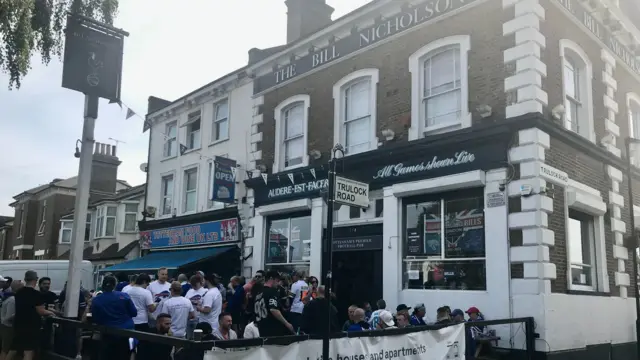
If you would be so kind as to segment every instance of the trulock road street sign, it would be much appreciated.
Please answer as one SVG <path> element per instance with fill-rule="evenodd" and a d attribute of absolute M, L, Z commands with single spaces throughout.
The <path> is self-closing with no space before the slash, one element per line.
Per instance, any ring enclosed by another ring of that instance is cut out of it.
<path fill-rule="evenodd" d="M 335 187 L 334 200 L 339 203 L 345 205 L 363 208 L 368 208 L 369 204 L 369 184 L 356 181 L 338 176 L 335 176 Z"/>

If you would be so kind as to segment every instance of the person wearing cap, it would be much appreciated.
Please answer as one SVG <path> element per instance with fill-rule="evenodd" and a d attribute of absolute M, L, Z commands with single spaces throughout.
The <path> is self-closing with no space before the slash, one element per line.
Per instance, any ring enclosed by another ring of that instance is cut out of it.
<path fill-rule="evenodd" d="M 411 325 L 416 326 L 425 326 L 427 325 L 425 321 L 424 322 L 424 318 L 426 314 L 426 308 L 424 304 L 423 303 L 419 303 L 414 306 L 414 310 L 412 316 L 411 314 L 410 321 Z"/>
<path fill-rule="evenodd" d="M 378 316 L 379 320 L 375 329 L 378 330 L 394 329 L 397 328 L 395 325 L 392 314 L 388 311 L 387 310 L 384 310 L 380 311 Z"/>
<path fill-rule="evenodd" d="M 461 323 L 465 322 L 464 312 L 460 309 L 456 309 L 451 312 L 451 317 L 454 323 Z"/>
<path fill-rule="evenodd" d="M 484 321 L 484 318 L 478 308 L 474 306 L 471 306 L 466 312 L 469 316 L 469 322 L 480 321 Z M 471 329 L 471 333 L 473 338 L 475 339 L 478 334 L 482 334 L 485 330 L 485 326 L 481 325 L 476 325 L 478 326 L 472 326 Z"/>

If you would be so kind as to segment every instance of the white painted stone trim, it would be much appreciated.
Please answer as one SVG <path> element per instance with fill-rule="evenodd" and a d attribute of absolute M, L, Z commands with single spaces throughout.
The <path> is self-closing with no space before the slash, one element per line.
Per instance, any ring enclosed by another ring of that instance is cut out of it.
<path fill-rule="evenodd" d="M 503 36 L 510 36 L 515 34 L 515 42 L 513 47 L 504 50 L 504 64 L 509 65 L 515 61 L 515 73 L 504 79 L 505 90 L 514 100 L 506 108 L 506 117 L 511 118 L 530 113 L 543 113 L 545 108 L 548 104 L 548 95 L 542 88 L 542 78 L 547 76 L 546 66 L 541 59 L 541 49 L 546 48 L 546 38 L 540 30 L 540 23 L 545 20 L 545 10 L 538 0 L 502 0 L 503 9 L 509 9 L 513 7 L 514 18 L 506 21 L 503 25 Z"/>
<path fill-rule="evenodd" d="M 640 134 L 635 134 L 634 131 L 634 127 L 632 122 L 631 111 L 631 104 L 632 102 L 636 103 L 636 105 L 640 107 L 640 95 L 637 95 L 639 94 L 632 92 L 630 92 L 626 94 L 627 115 L 626 113 L 629 132 L 629 136 L 633 138 L 640 138 Z"/>
<path fill-rule="evenodd" d="M 608 164 L 606 170 L 608 176 L 611 182 L 611 189 L 608 193 L 610 210 L 610 227 L 614 235 L 613 254 L 618 263 L 618 272 L 614 275 L 616 276 L 615 285 L 619 287 L 619 293 L 621 298 L 627 298 L 629 283 L 624 281 L 625 275 L 618 275 L 625 272 L 625 262 L 629 256 L 627 249 L 623 247 L 624 243 L 624 237 L 627 227 L 621 216 L 621 212 L 625 205 L 624 197 L 620 192 L 620 186 L 623 180 L 623 175 L 622 171 Z M 604 50 L 602 50 L 603 60 L 607 61 L 613 59 L 613 55 L 609 54 Z M 608 111 L 611 117 L 610 120 L 615 121 L 615 115 L 612 111 Z M 609 64 L 606 69 L 610 74 L 614 67 Z"/>

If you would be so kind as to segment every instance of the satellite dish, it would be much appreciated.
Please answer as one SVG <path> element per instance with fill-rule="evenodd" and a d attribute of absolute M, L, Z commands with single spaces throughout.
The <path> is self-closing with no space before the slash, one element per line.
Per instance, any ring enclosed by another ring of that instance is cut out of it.
<path fill-rule="evenodd" d="M 148 165 L 147 163 L 143 163 L 139 165 L 141 166 L 139 167 L 142 172 L 147 172 Z"/>

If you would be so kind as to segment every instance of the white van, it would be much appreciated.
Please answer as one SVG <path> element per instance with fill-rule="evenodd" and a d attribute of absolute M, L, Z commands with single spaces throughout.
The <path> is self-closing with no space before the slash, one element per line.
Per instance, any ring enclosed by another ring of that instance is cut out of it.
<path fill-rule="evenodd" d="M 11 261 L 0 261 L 0 275 L 4 277 L 8 276 L 15 280 L 23 280 L 26 270 L 33 270 L 37 272 L 39 278 L 47 277 L 51 278 L 51 290 L 57 294 L 61 292 L 68 278 L 68 274 L 69 260 L 13 260 Z M 85 289 L 94 289 L 94 283 L 93 268 L 91 262 L 84 260 L 81 265 L 82 273 L 81 277 L 82 285 Z"/>

